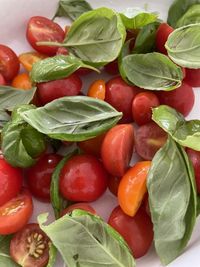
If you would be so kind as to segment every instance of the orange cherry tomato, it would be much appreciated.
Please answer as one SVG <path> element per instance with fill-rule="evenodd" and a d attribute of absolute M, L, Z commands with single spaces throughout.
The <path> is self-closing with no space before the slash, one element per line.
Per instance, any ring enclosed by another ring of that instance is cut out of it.
<path fill-rule="evenodd" d="M 136 213 L 138 210 L 147 191 L 146 181 L 147 179 L 148 172 L 150 168 L 151 164 L 151 161 L 143 161 L 137 163 L 132 167 L 128 170 L 122 178 L 119 185 L 118 192 L 118 198 L 119 204 L 121 208 L 124 212 L 126 214 L 133 217 Z"/>
<path fill-rule="evenodd" d="M 23 73 L 19 74 L 13 79 L 12 84 L 13 87 L 22 89 L 27 90 L 31 89 L 32 88 L 32 84 L 29 76 L 27 73 Z"/>
<path fill-rule="evenodd" d="M 24 53 L 20 55 L 19 56 L 19 60 L 22 65 L 25 69 L 25 70 L 29 71 L 33 70 L 32 69 L 33 64 L 47 57 L 46 55 L 41 54 L 37 52 L 26 52 L 28 53 Z"/>
<path fill-rule="evenodd" d="M 88 91 L 88 96 L 102 100 L 106 99 L 105 98 L 105 81 L 103 80 L 97 80 L 93 82 L 90 87 Z"/>

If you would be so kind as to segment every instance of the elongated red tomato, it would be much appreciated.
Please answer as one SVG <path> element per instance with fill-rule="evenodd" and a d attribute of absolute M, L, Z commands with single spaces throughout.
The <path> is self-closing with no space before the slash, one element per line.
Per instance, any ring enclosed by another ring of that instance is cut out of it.
<path fill-rule="evenodd" d="M 200 69 L 186 69 L 186 73 L 185 82 L 191 86 L 194 87 L 199 87 L 200 85 Z"/>
<path fill-rule="evenodd" d="M 166 23 L 162 23 L 159 27 L 156 34 L 156 47 L 158 51 L 162 53 L 167 55 L 168 54 L 166 48 L 165 49 L 165 44 L 169 36 L 174 30 L 173 28 Z"/>
<path fill-rule="evenodd" d="M 111 175 L 121 177 L 125 173 L 128 168 L 131 158 L 133 150 L 134 144 L 134 132 L 133 128 L 131 124 L 120 124 L 122 125 L 117 125 L 108 131 L 103 141 L 101 150 L 101 154 L 104 166 Z"/>

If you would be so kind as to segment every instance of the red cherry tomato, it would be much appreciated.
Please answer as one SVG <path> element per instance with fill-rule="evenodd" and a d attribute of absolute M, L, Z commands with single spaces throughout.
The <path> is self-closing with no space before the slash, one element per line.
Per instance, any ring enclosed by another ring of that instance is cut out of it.
<path fill-rule="evenodd" d="M 146 195 L 144 197 L 143 202 L 141 206 L 141 207 L 149 216 L 150 218 L 151 216 L 149 203 L 149 199 L 148 194 L 147 192 Z"/>
<path fill-rule="evenodd" d="M 153 225 L 148 215 L 141 209 L 140 208 L 134 217 L 127 216 L 129 215 L 124 214 L 120 207 L 118 205 L 112 212 L 108 222 L 114 229 L 120 233 L 125 240 L 129 246 L 135 258 L 139 258 L 145 255 L 148 251 L 152 243 L 153 239 Z"/>
<path fill-rule="evenodd" d="M 49 246 L 50 240 L 44 232 L 40 229 L 39 225 L 35 223 L 31 223 L 31 224 L 26 225 L 23 229 L 16 233 L 11 240 L 10 247 L 10 254 L 12 259 L 21 266 L 34 267 L 45 267 L 48 262 L 49 256 Z"/>
<path fill-rule="evenodd" d="M 0 43 L 0 72 L 7 81 L 10 81 L 18 74 L 20 66 L 19 60 L 17 56 L 14 51 L 10 48 L 4 45 L 1 45 Z"/>
<path fill-rule="evenodd" d="M 75 72 L 75 73 L 80 76 L 84 76 L 89 74 L 93 71 L 91 69 L 85 68 L 81 68 L 79 69 Z"/>
<path fill-rule="evenodd" d="M 102 158 L 104 166 L 111 175 L 121 177 L 125 173 L 128 168 L 132 155 L 134 143 L 134 132 L 133 128 L 131 124 L 120 124 L 122 125 L 117 125 L 111 129 L 107 132 L 102 144 L 101 153 Z"/>
<path fill-rule="evenodd" d="M 60 179 L 60 190 L 62 195 L 67 199 L 73 201 L 85 201 L 87 202 L 94 201 L 100 197 L 105 191 L 107 187 L 107 174 L 101 162 L 97 160 L 94 156 L 88 155 L 77 155 L 68 160 L 63 168 L 61 172 Z"/>
<path fill-rule="evenodd" d="M 87 203 L 78 203 L 71 205 L 62 211 L 62 216 L 64 216 L 66 214 L 71 212 L 76 209 L 80 209 L 91 213 L 94 214 L 96 214 L 96 212 L 93 208 L 92 206 Z"/>
<path fill-rule="evenodd" d="M 6 85 L 6 82 L 2 74 L 0 72 L 0 86 L 5 85 Z"/>
<path fill-rule="evenodd" d="M 137 94 L 133 100 L 132 107 L 133 118 L 135 122 L 139 125 L 142 125 L 147 123 L 151 121 L 152 113 L 152 108 L 160 105 L 158 97 L 153 93 L 151 92 L 144 92 Z"/>
<path fill-rule="evenodd" d="M 104 66 L 104 69 L 108 74 L 115 75 L 119 74 L 118 61 L 119 60 L 113 60 L 115 61 L 111 62 Z"/>
<path fill-rule="evenodd" d="M 51 178 L 54 170 L 57 165 L 62 158 L 60 155 L 54 154 L 45 154 L 39 159 L 35 165 L 30 168 L 26 170 L 25 175 L 27 179 L 27 183 L 30 190 L 33 195 L 34 196 L 39 199 L 43 201 L 50 201 L 50 190 Z"/>
<path fill-rule="evenodd" d="M 6 235 L 14 233 L 18 231 L 24 227 L 27 223 L 31 216 L 33 211 L 33 205 L 31 196 L 29 192 L 25 190 L 23 190 L 19 195 L 4 204 L 4 205 L 0 206 L 0 234 L 2 235 Z"/>
<path fill-rule="evenodd" d="M 108 180 L 108 188 L 113 195 L 117 196 L 118 192 L 119 185 L 121 180 L 121 177 L 113 176 L 111 175 Z"/>
<path fill-rule="evenodd" d="M 178 88 L 172 91 L 167 92 L 163 91 L 158 92 L 158 94 L 157 94 L 161 104 L 164 104 L 170 106 L 175 109 L 181 113 L 185 116 L 186 116 L 189 114 L 193 107 L 194 103 L 194 93 L 192 87 L 190 86 L 185 82 L 183 82 L 181 87 Z"/>
<path fill-rule="evenodd" d="M 17 195 L 21 189 L 23 180 L 23 174 L 21 169 L 11 166 L 10 164 L 5 161 L 5 159 L 1 158 L 0 159 L 0 206 L 4 205 L 5 203 L 9 201 L 13 198 L 17 196 Z"/>
<path fill-rule="evenodd" d="M 63 42 L 65 35 L 64 31 L 62 29 L 58 24 L 47 18 L 39 16 L 36 16 L 31 18 L 28 22 L 26 34 L 27 39 L 32 47 L 38 52 L 46 54 L 50 56 L 55 55 L 58 48 L 59 47 L 51 46 L 41 46 L 37 45 L 37 42 L 45 41 L 58 42 Z"/>
<path fill-rule="evenodd" d="M 59 47 L 56 53 L 56 55 L 69 55 L 69 53 L 67 49 L 68 48 L 63 47 Z"/>
<path fill-rule="evenodd" d="M 59 98 L 66 96 L 74 96 L 79 94 L 82 87 L 82 82 L 80 78 L 75 74 L 73 74 L 68 77 L 63 79 L 52 81 L 40 83 L 37 85 L 38 91 L 38 96 L 43 105 L 52 101 Z"/>
<path fill-rule="evenodd" d="M 106 85 L 106 94 L 105 101 L 107 102 L 119 111 L 123 112 L 123 117 L 120 122 L 123 123 L 133 122 L 132 113 L 132 104 L 133 100 L 137 93 L 138 93 L 142 90 L 135 86 L 131 86 L 124 82 L 121 77 L 115 77 L 107 82 Z"/>
<path fill-rule="evenodd" d="M 199 87 L 200 85 L 200 69 L 186 69 L 186 73 L 185 82 L 191 86 L 194 87 Z"/>
<path fill-rule="evenodd" d="M 157 30 L 156 37 L 156 47 L 158 51 L 162 53 L 167 55 L 168 54 L 166 49 L 165 47 L 165 43 L 166 43 L 169 36 L 174 30 L 173 28 L 166 23 L 162 23 Z"/>

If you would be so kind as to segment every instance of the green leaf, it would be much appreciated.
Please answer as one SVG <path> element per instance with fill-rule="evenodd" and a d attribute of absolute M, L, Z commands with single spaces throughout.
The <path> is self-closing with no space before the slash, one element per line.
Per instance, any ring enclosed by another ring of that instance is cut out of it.
<path fill-rule="evenodd" d="M 92 267 L 96 266 L 101 267 L 107 266 L 114 267 L 135 267 L 135 262 L 129 249 L 122 237 L 99 217 L 80 210 L 75 210 L 69 216 L 68 214 L 47 226 L 43 226 L 47 219 L 48 214 L 42 214 L 38 217 L 38 221 L 42 230 L 47 234 L 62 256 L 66 264 L 71 267 L 85 267 L 83 266 Z"/>
<path fill-rule="evenodd" d="M 176 28 L 182 27 L 190 24 L 200 23 L 200 4 L 195 5 L 191 6 L 183 16 L 179 19 L 177 23 Z"/>
<path fill-rule="evenodd" d="M 0 86 L 0 109 L 3 110 L 5 109 L 6 110 L 12 111 L 17 105 L 26 104 L 30 103 L 34 96 L 36 89 L 37 88 L 33 88 L 29 90 L 17 89 L 13 87 L 7 86 Z"/>
<path fill-rule="evenodd" d="M 57 254 L 57 250 L 56 248 L 52 243 L 49 250 L 49 260 L 47 265 L 45 266 L 48 267 L 54 267 L 55 265 Z"/>
<path fill-rule="evenodd" d="M 170 107 L 165 105 L 161 105 L 160 107 L 154 108 L 153 109 L 152 119 L 165 131 L 178 143 L 183 146 L 189 147 L 195 150 L 200 151 L 200 120 L 194 120 L 186 121 L 183 115 L 174 109 Z"/>
<path fill-rule="evenodd" d="M 10 117 L 8 113 L 4 110 L 0 110 L 0 132 L 4 126 L 10 119 Z"/>
<path fill-rule="evenodd" d="M 148 176 L 148 185 L 149 201 L 152 221 L 154 226 L 154 241 L 156 250 L 161 262 L 165 265 L 167 265 L 181 254 L 187 245 L 192 233 L 196 220 L 196 213 L 197 197 L 194 185 L 194 174 L 187 159 L 187 156 L 184 150 L 170 138 L 169 138 L 165 146 L 158 151 L 153 159 L 151 167 Z"/>
<path fill-rule="evenodd" d="M 122 116 L 122 113 L 118 112 L 110 105 L 106 102 L 89 97 L 83 96 L 74 96 L 70 97 L 64 97 L 53 101 L 49 103 L 43 107 L 23 112 L 21 114 L 25 121 L 40 132 L 45 134 L 52 138 L 61 140 L 70 141 L 82 141 L 87 139 L 92 138 L 106 131 L 111 128 L 119 121 Z"/>
<path fill-rule="evenodd" d="M 19 267 L 19 265 L 14 262 L 11 258 L 9 254 L 10 242 L 12 237 L 11 235 L 8 235 L 4 236 L 0 236 L 0 266 L 3 267 Z"/>
<path fill-rule="evenodd" d="M 84 67 L 85 68 L 91 69 L 95 71 L 99 72 L 99 70 L 91 66 L 84 63 L 79 59 L 73 56 L 69 56 L 59 55 L 60 56 L 50 57 L 39 61 L 34 64 L 31 73 L 31 78 L 33 82 L 37 83 L 41 82 L 45 82 L 59 79 L 66 78 L 80 68 Z"/>
<path fill-rule="evenodd" d="M 170 91 L 180 87 L 182 82 L 183 76 L 181 68 L 176 65 L 166 56 L 162 54 L 158 53 L 149 53 L 147 54 L 135 54 L 126 56 L 122 61 L 122 67 L 127 78 L 130 82 L 139 87 L 150 90 L 157 90 Z"/>
<path fill-rule="evenodd" d="M 187 11 L 191 6 L 196 4 L 200 4 L 200 0 L 175 0 L 171 6 L 168 13 L 168 20 L 167 18 L 168 24 L 169 24 L 174 28 L 175 28 L 178 21 Z"/>
<path fill-rule="evenodd" d="M 156 21 L 158 16 L 154 13 L 149 13 L 144 10 L 140 8 L 127 8 L 124 12 L 120 13 L 121 19 L 122 17 L 122 22 L 123 22 L 126 29 L 138 29 L 143 27 L 148 24 Z"/>
<path fill-rule="evenodd" d="M 76 20 L 79 16 L 88 11 L 92 10 L 92 8 L 88 2 L 84 0 L 60 0 L 59 3 L 59 5 L 55 15 L 54 18 L 57 17 L 68 17 L 72 19 L 72 20 Z"/>
<path fill-rule="evenodd" d="M 169 57 L 177 64 L 183 67 L 189 68 L 192 69 L 196 69 L 200 68 L 200 23 L 198 24 L 193 24 L 182 27 L 177 29 L 170 34 L 166 43 L 165 46 L 168 52 Z"/>

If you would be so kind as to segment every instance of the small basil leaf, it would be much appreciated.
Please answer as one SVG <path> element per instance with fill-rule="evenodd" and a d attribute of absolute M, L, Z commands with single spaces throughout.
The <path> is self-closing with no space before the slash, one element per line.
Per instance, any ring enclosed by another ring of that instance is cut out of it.
<path fill-rule="evenodd" d="M 19 267 L 19 265 L 17 264 L 11 259 L 9 249 L 10 251 L 10 242 L 12 237 L 11 235 L 7 235 L 5 236 L 0 236 L 0 266 L 3 267 Z"/>
<path fill-rule="evenodd" d="M 8 113 L 4 110 L 0 110 L 0 132 L 4 126 L 10 119 L 10 117 Z"/>
<path fill-rule="evenodd" d="M 99 217 L 80 210 L 75 210 L 70 215 L 66 215 L 45 227 L 44 224 L 47 220 L 47 214 L 42 214 L 38 217 L 38 221 L 42 230 L 49 236 L 55 246 L 61 254 L 66 264 L 71 267 L 77 266 L 81 267 L 85 266 L 90 267 L 94 267 L 94 265 L 100 267 L 108 266 L 113 267 L 120 267 L 124 266 L 129 267 L 135 267 L 135 262 L 129 249 L 122 237 Z"/>
<path fill-rule="evenodd" d="M 142 88 L 152 90 L 157 90 L 170 91 L 180 87 L 182 82 L 183 76 L 181 68 L 176 65 L 166 56 L 162 54 L 158 53 L 150 53 L 146 54 L 135 54 L 127 56 L 122 60 L 122 67 L 125 73 L 128 80 L 135 85 Z"/>
<path fill-rule="evenodd" d="M 118 112 L 110 105 L 106 102 L 89 97 L 83 96 L 73 96 L 71 97 L 64 97 L 53 101 L 49 103 L 43 107 L 27 111 L 21 113 L 21 115 L 25 121 L 40 132 L 45 134 L 52 138 L 61 140 L 70 141 L 82 141 L 87 139 L 92 138 L 106 131 L 111 128 L 119 121 L 122 116 L 122 113 Z"/>
<path fill-rule="evenodd" d="M 82 67 L 91 69 L 95 71 L 99 72 L 99 70 L 89 65 L 85 64 L 79 59 L 73 56 L 66 56 L 60 55 L 58 56 L 52 57 L 36 62 L 33 66 L 31 73 L 31 78 L 33 82 L 37 83 L 41 82 L 45 82 L 59 79 L 66 78 L 77 70 Z"/>
<path fill-rule="evenodd" d="M 88 2 L 84 0 L 60 0 L 59 3 L 58 9 L 54 17 L 68 17 L 72 19 L 72 20 L 76 20 L 79 16 L 88 11 L 92 10 L 92 8 Z"/>
<path fill-rule="evenodd" d="M 186 246 L 191 236 L 196 220 L 196 204 L 197 206 L 196 192 L 194 186 L 194 174 L 192 171 L 188 171 L 190 168 L 189 163 L 185 161 L 187 156 L 183 148 L 178 145 L 170 138 L 169 138 L 165 146 L 158 151 L 152 161 L 152 165 L 148 175 L 148 184 L 147 182 L 149 196 L 149 200 L 151 215 L 154 227 L 154 240 L 157 253 L 161 261 L 164 265 L 168 264 L 180 255 Z"/>
<path fill-rule="evenodd" d="M 186 121 L 183 115 L 174 109 L 170 107 L 165 105 L 161 105 L 160 107 L 154 108 L 153 109 L 152 119 L 165 131 L 178 143 L 183 146 L 189 147 L 195 150 L 200 151 L 200 120 L 196 120 Z"/>
<path fill-rule="evenodd" d="M 195 5 L 191 6 L 183 16 L 179 19 L 177 23 L 176 28 L 182 27 L 190 24 L 200 23 L 200 4 Z"/>

